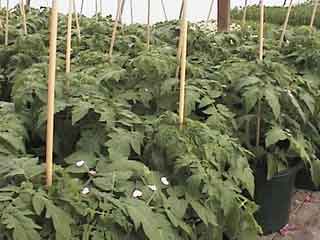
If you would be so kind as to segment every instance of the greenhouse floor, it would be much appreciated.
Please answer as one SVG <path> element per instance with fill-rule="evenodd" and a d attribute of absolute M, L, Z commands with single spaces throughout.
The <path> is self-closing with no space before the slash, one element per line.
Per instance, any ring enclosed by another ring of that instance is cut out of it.
<path fill-rule="evenodd" d="M 320 192 L 316 192 L 298 191 L 295 195 L 292 204 L 292 208 L 291 212 L 290 221 L 288 225 L 278 233 L 263 237 L 259 240 L 319 240 L 320 238 Z"/>

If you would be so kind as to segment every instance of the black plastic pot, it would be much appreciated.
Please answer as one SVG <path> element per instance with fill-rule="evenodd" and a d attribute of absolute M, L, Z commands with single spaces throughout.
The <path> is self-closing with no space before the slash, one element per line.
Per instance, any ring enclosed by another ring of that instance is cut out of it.
<path fill-rule="evenodd" d="M 295 184 L 296 188 L 306 190 L 313 191 L 317 191 L 320 189 L 316 187 L 313 182 L 312 179 L 310 172 L 310 171 L 307 170 L 305 166 L 297 173 Z"/>
<path fill-rule="evenodd" d="M 255 201 L 260 207 L 255 216 L 257 221 L 261 227 L 264 234 L 270 234 L 278 231 L 282 228 L 288 223 L 292 197 L 295 185 L 295 180 L 297 172 L 302 168 L 302 165 L 298 165 L 295 167 L 291 168 L 276 175 L 271 179 L 267 180 L 266 172 L 265 169 L 256 169 L 255 184 Z"/>

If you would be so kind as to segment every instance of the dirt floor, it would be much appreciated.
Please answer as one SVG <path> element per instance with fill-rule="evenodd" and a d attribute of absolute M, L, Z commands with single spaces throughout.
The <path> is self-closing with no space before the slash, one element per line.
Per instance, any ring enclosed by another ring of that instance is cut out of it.
<path fill-rule="evenodd" d="M 292 208 L 290 217 L 290 221 L 288 225 L 278 233 L 263 237 L 259 240 L 320 240 L 320 192 L 315 192 L 297 191 L 294 197 L 292 204 Z"/>

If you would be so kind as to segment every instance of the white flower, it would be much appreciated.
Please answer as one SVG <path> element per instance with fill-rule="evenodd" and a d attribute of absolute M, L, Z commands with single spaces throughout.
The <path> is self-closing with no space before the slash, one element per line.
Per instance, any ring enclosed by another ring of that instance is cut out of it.
<path fill-rule="evenodd" d="M 169 185 L 169 182 L 166 177 L 162 177 L 161 180 L 162 183 L 167 186 Z"/>
<path fill-rule="evenodd" d="M 135 191 L 134 191 L 132 196 L 135 198 L 137 198 L 142 196 L 142 192 L 141 191 L 136 189 Z"/>
<path fill-rule="evenodd" d="M 154 185 L 148 185 L 148 188 L 152 190 L 152 191 L 156 191 L 157 189 L 158 188 Z"/>
<path fill-rule="evenodd" d="M 77 162 L 76 163 L 77 168 L 78 167 L 82 167 L 85 163 L 85 161 L 79 161 Z"/>
<path fill-rule="evenodd" d="M 90 191 L 88 187 L 87 187 L 83 188 L 84 189 L 80 192 L 84 195 L 87 195 Z"/>

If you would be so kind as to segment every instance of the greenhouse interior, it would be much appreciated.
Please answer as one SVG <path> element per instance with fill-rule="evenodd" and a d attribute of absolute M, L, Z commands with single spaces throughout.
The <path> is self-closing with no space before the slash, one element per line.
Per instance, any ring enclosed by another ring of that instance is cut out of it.
<path fill-rule="evenodd" d="M 0 240 L 320 240 L 320 104 L 320 4 L 320 0 L 139 0 L 45 0 L 0 0 Z"/>

